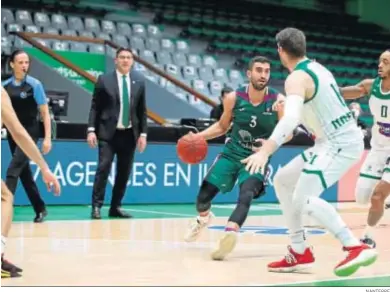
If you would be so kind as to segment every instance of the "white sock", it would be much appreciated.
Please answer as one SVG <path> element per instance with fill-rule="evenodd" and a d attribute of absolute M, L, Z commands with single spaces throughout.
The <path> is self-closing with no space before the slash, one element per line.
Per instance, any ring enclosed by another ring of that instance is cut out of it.
<path fill-rule="evenodd" d="M 320 198 L 316 197 L 310 197 L 307 202 L 306 210 L 310 216 L 314 218 L 323 226 L 337 238 L 340 240 L 344 247 L 348 247 L 360 245 L 359 240 L 354 236 L 334 207 L 324 200 Z"/>
<path fill-rule="evenodd" d="M 371 226 L 367 225 L 364 231 L 364 233 L 363 237 L 366 237 L 371 239 L 373 238 L 373 234 L 375 226 Z"/>
<path fill-rule="evenodd" d="M 305 237 L 304 230 L 301 230 L 290 235 L 291 241 L 292 242 L 291 246 L 293 250 L 299 254 L 303 254 L 306 248 Z"/>
<path fill-rule="evenodd" d="M 2 235 L 1 238 L 1 254 L 3 254 L 5 250 L 6 241 L 6 237 Z"/>
<path fill-rule="evenodd" d="M 198 222 L 202 223 L 203 224 L 207 224 L 209 222 L 210 218 L 210 211 L 207 213 L 208 214 L 203 216 L 199 215 L 197 217 Z"/>
<path fill-rule="evenodd" d="M 354 236 L 349 228 L 345 226 L 342 230 L 338 232 L 335 236 L 340 240 L 344 247 L 350 247 L 357 246 L 361 245 L 360 241 Z"/>

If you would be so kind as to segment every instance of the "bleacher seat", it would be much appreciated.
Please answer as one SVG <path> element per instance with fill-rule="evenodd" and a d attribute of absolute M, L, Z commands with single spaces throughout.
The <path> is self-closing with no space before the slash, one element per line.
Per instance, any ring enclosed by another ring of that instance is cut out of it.
<path fill-rule="evenodd" d="M 13 23 L 15 22 L 15 18 L 11 10 L 2 8 L 1 10 L 1 14 L 2 24 L 6 24 Z"/>
<path fill-rule="evenodd" d="M 210 67 L 202 67 L 198 69 L 200 79 L 205 81 L 209 81 L 214 79 L 213 73 L 213 69 Z"/>
<path fill-rule="evenodd" d="M 31 25 L 33 24 L 33 20 L 32 20 L 30 12 L 25 10 L 17 10 L 15 14 L 15 22 L 20 24 L 23 25 Z"/>
<path fill-rule="evenodd" d="M 69 16 L 68 19 L 68 27 L 71 29 L 78 31 L 82 31 L 84 30 L 84 26 L 83 22 L 80 17 L 74 16 Z"/>
<path fill-rule="evenodd" d="M 218 98 L 222 90 L 223 86 L 223 84 L 219 81 L 214 80 L 209 83 L 209 86 L 212 98 L 215 100 Z"/>
<path fill-rule="evenodd" d="M 191 81 L 199 78 L 198 74 L 197 73 L 196 68 L 195 68 L 191 66 L 185 66 L 182 68 L 182 72 L 184 80 Z"/>
<path fill-rule="evenodd" d="M 152 38 L 148 38 L 145 40 L 145 44 L 146 48 L 155 52 L 159 51 L 160 49 L 160 43 L 158 39 Z"/>
<path fill-rule="evenodd" d="M 242 75 L 240 71 L 236 70 L 230 70 L 229 75 L 230 83 L 233 84 L 234 87 L 237 87 L 244 82 L 243 76 Z"/>
<path fill-rule="evenodd" d="M 16 37 L 14 43 L 14 47 L 17 48 L 23 48 L 27 47 L 28 48 L 32 47 L 31 44 L 18 37 Z"/>
<path fill-rule="evenodd" d="M 8 23 L 7 31 L 10 32 L 19 32 L 23 31 L 22 25 L 17 23 L 10 23 L 9 25 Z"/>
<path fill-rule="evenodd" d="M 110 41 L 111 39 L 110 35 L 107 33 L 101 32 L 97 34 L 97 38 L 99 38 L 105 40 Z"/>
<path fill-rule="evenodd" d="M 172 64 L 166 64 L 165 67 L 165 71 L 170 75 L 178 79 L 182 79 L 181 73 L 179 69 L 176 65 Z"/>
<path fill-rule="evenodd" d="M 27 25 L 25 28 L 25 32 L 38 33 L 42 32 L 40 30 L 40 28 L 39 28 L 35 25 Z"/>
<path fill-rule="evenodd" d="M 168 64 L 172 63 L 172 61 L 171 54 L 169 52 L 165 51 L 160 51 L 156 52 L 156 58 L 158 63 L 164 65 L 164 64 Z"/>
<path fill-rule="evenodd" d="M 153 25 L 148 25 L 147 29 L 148 37 L 156 39 L 157 38 L 161 38 L 161 32 L 159 28 L 157 26 Z"/>
<path fill-rule="evenodd" d="M 118 34 L 125 36 L 129 36 L 133 33 L 132 32 L 131 28 L 129 24 L 124 22 L 120 22 L 118 23 L 117 24 L 117 30 Z"/>
<path fill-rule="evenodd" d="M 64 16 L 60 14 L 53 14 L 51 17 L 51 26 L 59 30 L 63 30 L 68 28 L 68 25 L 66 20 Z"/>
<path fill-rule="evenodd" d="M 101 54 L 105 54 L 105 49 L 104 45 L 98 44 L 89 44 L 89 51 L 90 53 Z"/>
<path fill-rule="evenodd" d="M 185 54 L 177 51 L 172 54 L 173 62 L 177 65 L 181 67 L 186 66 L 187 64 L 187 58 Z"/>
<path fill-rule="evenodd" d="M 86 43 L 76 42 L 71 42 L 70 45 L 70 50 L 74 52 L 85 52 L 87 51 L 87 47 Z"/>
<path fill-rule="evenodd" d="M 207 96 L 211 95 L 207 85 L 206 81 L 198 79 L 192 81 L 192 87 L 197 91 Z"/>
<path fill-rule="evenodd" d="M 184 53 L 189 53 L 189 47 L 187 42 L 182 40 L 178 40 L 176 43 L 176 51 L 178 51 Z"/>
<path fill-rule="evenodd" d="M 129 46 L 128 39 L 123 35 L 117 34 L 116 33 L 113 37 L 112 41 L 118 45 L 122 47 L 127 47 Z"/>
<path fill-rule="evenodd" d="M 92 32 L 96 34 L 100 33 L 100 26 L 97 20 L 94 18 L 92 18 L 88 17 L 84 19 L 85 24 L 84 26 L 86 31 L 88 31 Z"/>
<path fill-rule="evenodd" d="M 139 37 L 140 36 L 131 36 L 130 39 L 130 44 L 131 48 L 133 48 L 139 50 L 144 50 L 145 48 L 145 46 L 144 39 Z"/>
<path fill-rule="evenodd" d="M 43 32 L 43 33 L 52 34 L 56 35 L 59 34 L 59 30 L 55 28 L 51 27 L 44 27 Z"/>
<path fill-rule="evenodd" d="M 167 39 L 163 38 L 165 39 L 161 39 L 161 49 L 168 52 L 172 52 L 171 53 L 175 51 L 175 47 L 173 42 L 171 41 L 173 40 Z"/>
<path fill-rule="evenodd" d="M 136 36 L 137 36 L 141 38 L 146 38 L 147 34 L 145 28 L 142 24 L 134 24 L 132 25 L 133 35 Z"/>
<path fill-rule="evenodd" d="M 142 50 L 140 53 L 140 57 L 144 60 L 152 64 L 154 64 L 156 61 L 154 54 L 154 52 L 150 50 Z"/>
<path fill-rule="evenodd" d="M 188 60 L 187 64 L 194 67 L 198 68 L 202 66 L 202 61 L 200 56 L 196 54 L 189 54 L 187 60 Z"/>
<path fill-rule="evenodd" d="M 63 30 L 62 31 L 62 35 L 69 36 L 77 36 L 77 32 L 73 29 L 65 29 Z"/>
<path fill-rule="evenodd" d="M 94 38 L 94 33 L 90 31 L 86 31 L 82 30 L 84 31 L 79 31 L 79 36 L 82 37 L 90 38 Z"/>
<path fill-rule="evenodd" d="M 214 78 L 219 81 L 223 83 L 229 83 L 229 81 L 227 73 L 225 69 L 223 68 L 216 68 L 218 69 L 214 69 Z"/>
<path fill-rule="evenodd" d="M 34 14 L 34 24 L 40 27 L 50 27 L 51 23 L 50 24 L 50 20 L 47 14 L 46 13 L 38 12 Z"/>
<path fill-rule="evenodd" d="M 52 49 L 54 50 L 61 51 L 68 51 L 69 49 L 69 43 L 65 41 L 53 41 L 52 45 Z"/>
<path fill-rule="evenodd" d="M 113 21 L 107 20 L 102 20 L 101 25 L 101 30 L 104 34 L 105 33 L 113 35 L 116 34 L 117 30 L 115 25 Z"/>
<path fill-rule="evenodd" d="M 12 47 L 12 43 L 10 39 L 8 37 L 2 36 L 1 39 L 1 49 L 3 53 L 10 55 L 12 50 L 11 47 Z"/>

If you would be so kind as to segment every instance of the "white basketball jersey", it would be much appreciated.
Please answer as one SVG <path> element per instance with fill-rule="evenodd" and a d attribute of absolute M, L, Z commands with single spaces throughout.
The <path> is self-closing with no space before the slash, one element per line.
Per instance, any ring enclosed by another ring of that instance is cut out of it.
<path fill-rule="evenodd" d="M 302 124 L 312 131 L 316 137 L 316 143 L 329 143 L 333 146 L 338 147 L 346 146 L 363 142 L 363 135 L 361 131 L 358 127 L 352 113 L 348 107 L 340 93 L 337 83 L 332 73 L 322 65 L 308 59 L 306 59 L 296 65 L 295 70 L 303 70 L 312 77 L 315 85 L 315 91 L 313 97 L 305 101 L 303 112 Z"/>
<path fill-rule="evenodd" d="M 374 81 L 371 90 L 369 102 L 370 110 L 373 116 L 374 122 L 372 129 L 371 147 L 379 149 L 390 149 L 390 92 L 383 92 L 381 88 L 381 80 L 378 76 Z"/>

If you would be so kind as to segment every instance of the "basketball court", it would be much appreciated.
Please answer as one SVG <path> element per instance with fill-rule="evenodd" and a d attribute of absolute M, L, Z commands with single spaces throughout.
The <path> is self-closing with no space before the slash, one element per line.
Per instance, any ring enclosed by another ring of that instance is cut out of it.
<path fill-rule="evenodd" d="M 2 280 L 2 286 L 178 286 L 278 286 L 282 285 L 305 286 L 390 286 L 390 273 L 389 269 L 390 257 L 390 211 L 387 211 L 380 227 L 376 233 L 379 257 L 374 265 L 360 270 L 350 278 L 337 278 L 332 272 L 334 267 L 344 256 L 339 243 L 315 223 L 307 218 L 305 221 L 309 235 L 309 243 L 313 246 L 317 264 L 310 270 L 301 273 L 289 274 L 270 273 L 265 269 L 268 262 L 279 259 L 285 254 L 288 241 L 287 233 L 278 205 L 260 204 L 253 206 L 248 219 L 240 235 L 236 249 L 225 261 L 215 262 L 210 259 L 210 254 L 222 232 L 233 205 L 217 205 L 212 209 L 216 216 L 209 229 L 204 231 L 200 240 L 194 243 L 186 243 L 183 239 L 189 220 L 195 214 L 194 205 L 155 205 L 125 206 L 124 209 L 135 215 L 134 219 L 90 221 L 90 206 L 70 206 L 48 207 L 49 215 L 46 222 L 42 224 L 32 224 L 33 212 L 30 207 L 17 207 L 15 213 L 15 220 L 10 237 L 7 242 L 7 258 L 24 269 L 22 278 Z M 345 203 L 336 205 L 345 220 L 357 235 L 361 235 L 366 215 L 364 210 L 351 203 Z M 108 208 L 103 208 L 102 212 L 103 218 L 107 216 Z"/>

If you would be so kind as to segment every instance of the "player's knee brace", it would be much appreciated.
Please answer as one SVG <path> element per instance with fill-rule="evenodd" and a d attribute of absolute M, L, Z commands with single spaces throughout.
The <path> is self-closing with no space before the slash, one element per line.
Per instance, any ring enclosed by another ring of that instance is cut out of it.
<path fill-rule="evenodd" d="M 241 227 L 245 221 L 249 212 L 250 206 L 253 199 L 263 190 L 264 186 L 263 182 L 256 178 L 250 178 L 245 182 L 241 185 L 240 190 L 238 202 L 236 207 L 229 219 L 230 222 L 234 222 Z"/>
<path fill-rule="evenodd" d="M 237 225 L 241 227 L 245 221 L 249 212 L 250 206 L 254 195 L 253 191 L 246 190 L 244 191 L 240 191 L 239 199 L 235 209 L 231 215 L 229 219 L 229 222 L 233 222 L 237 224 Z"/>
<path fill-rule="evenodd" d="M 359 178 L 356 186 L 355 193 L 356 202 L 359 204 L 364 205 L 368 205 L 372 196 L 374 188 L 374 183 L 376 182 L 371 179 L 361 178 Z"/>
<path fill-rule="evenodd" d="M 215 196 L 216 196 L 219 191 L 219 189 L 214 185 L 206 181 L 204 181 L 200 189 L 199 193 L 197 197 L 196 207 L 198 212 L 203 212 L 208 211 L 211 207 L 211 202 Z"/>

